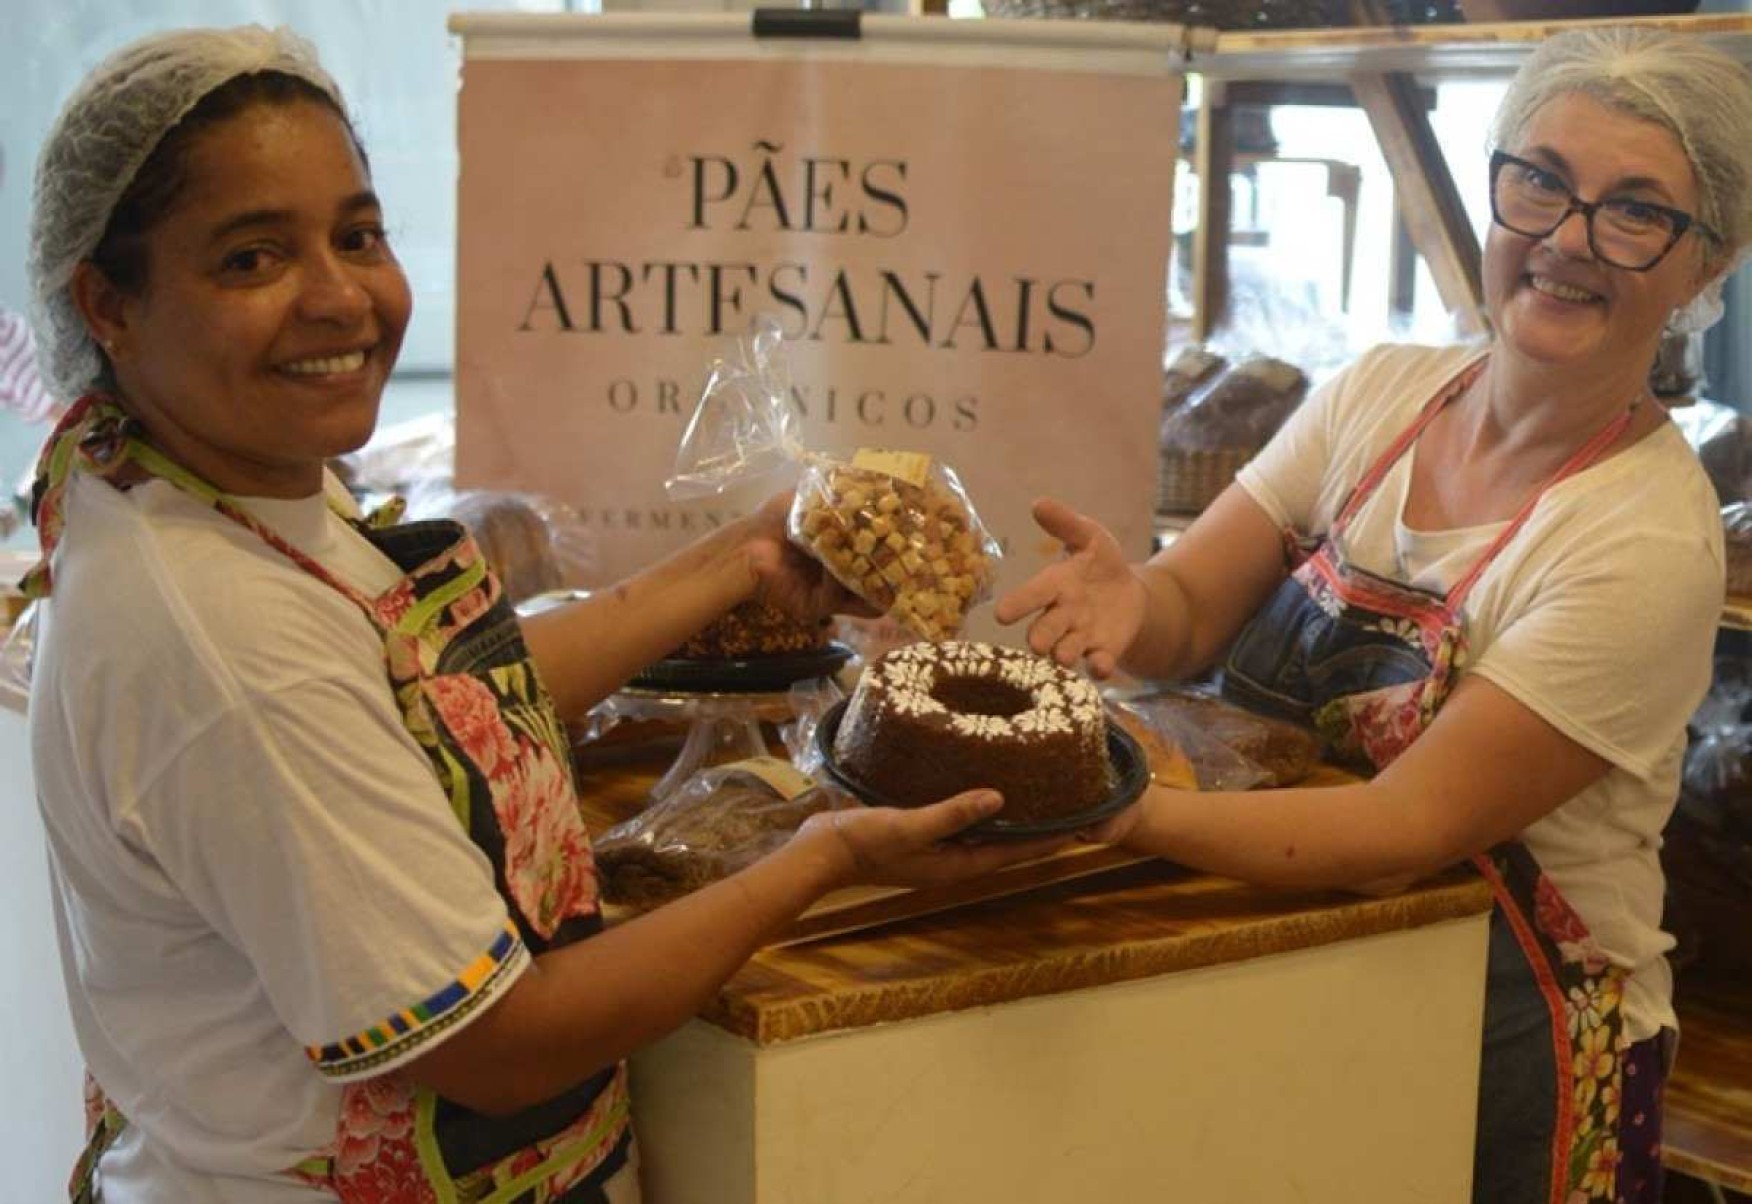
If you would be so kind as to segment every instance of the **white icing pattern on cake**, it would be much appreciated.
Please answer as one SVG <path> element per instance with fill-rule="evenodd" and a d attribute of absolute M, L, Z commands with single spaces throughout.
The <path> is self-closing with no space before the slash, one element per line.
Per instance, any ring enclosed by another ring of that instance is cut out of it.
<path fill-rule="evenodd" d="M 964 735 L 991 740 L 1006 740 L 1025 733 L 1066 732 L 1101 720 L 1103 705 L 1097 689 L 1089 681 L 1067 674 L 1052 662 L 1023 651 L 977 642 L 951 642 L 940 644 L 919 643 L 892 653 L 871 669 L 872 687 L 887 692 L 890 706 L 899 714 L 920 716 L 949 714 L 953 729 Z M 995 680 L 1029 693 L 1031 706 L 1015 715 L 954 714 L 932 694 L 944 679 L 955 677 Z"/>

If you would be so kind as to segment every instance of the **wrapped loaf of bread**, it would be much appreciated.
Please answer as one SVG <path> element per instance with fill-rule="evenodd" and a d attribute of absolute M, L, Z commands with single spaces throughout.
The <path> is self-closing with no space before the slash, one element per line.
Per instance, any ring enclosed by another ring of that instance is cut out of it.
<path fill-rule="evenodd" d="M 1115 711 L 1135 736 L 1141 727 L 1151 733 L 1155 743 L 1173 751 L 1152 753 L 1152 769 L 1159 762 L 1176 772 L 1176 754 L 1189 762 L 1199 790 L 1220 790 L 1289 786 L 1304 779 L 1318 762 L 1320 749 L 1316 733 L 1291 723 L 1253 713 L 1214 696 L 1193 689 L 1169 688 L 1129 700 Z"/>
<path fill-rule="evenodd" d="M 1752 598 L 1752 502 L 1739 502 L 1722 508 L 1726 573 L 1726 594 L 1736 598 Z"/>
<path fill-rule="evenodd" d="M 856 804 L 845 795 L 817 785 L 785 761 L 764 757 L 702 770 L 667 797 L 604 833 L 594 843 L 594 856 L 606 901 L 639 910 L 663 904 L 746 867 L 785 843 L 812 813 Z"/>
<path fill-rule="evenodd" d="M 1189 346 L 1181 350 L 1165 370 L 1161 401 L 1164 414 L 1170 412 L 1186 402 L 1198 389 L 1229 365 L 1224 357 L 1199 346 Z"/>

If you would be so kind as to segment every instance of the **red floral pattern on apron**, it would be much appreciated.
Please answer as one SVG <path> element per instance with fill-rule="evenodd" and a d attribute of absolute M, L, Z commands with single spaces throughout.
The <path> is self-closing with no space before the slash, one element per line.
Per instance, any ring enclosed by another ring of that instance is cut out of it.
<path fill-rule="evenodd" d="M 1322 539 L 1308 540 L 1286 531 L 1292 574 L 1234 644 L 1224 671 L 1224 692 L 1244 704 L 1312 723 L 1333 757 L 1369 773 L 1384 768 L 1429 726 L 1467 662 L 1463 602 L 1485 571 L 1523 526 L 1546 489 L 1595 462 L 1629 425 L 1628 411 L 1595 433 L 1522 508 L 1446 595 L 1436 595 L 1368 572 L 1346 561 L 1340 544 L 1354 517 L 1445 404 L 1463 394 L 1484 368 L 1479 360 L 1448 382 L 1369 468 Z M 1523 844 L 1510 842 L 1472 860 L 1495 893 L 1474 1199 L 1483 1203 L 1606 1204 L 1614 1199 L 1624 1038 L 1621 1012 L 1624 972 L 1606 962 L 1583 923 Z M 1526 1138 L 1543 1133 L 1535 1149 Z"/>
<path fill-rule="evenodd" d="M 82 399 L 60 422 L 41 456 L 32 503 L 44 553 L 23 584 L 33 598 L 51 592 L 50 559 L 64 529 L 65 485 L 75 471 L 100 476 L 123 488 L 156 475 L 209 504 L 358 605 L 383 638 L 385 667 L 406 727 L 427 755 L 458 821 L 494 864 L 496 882 L 524 944 L 537 954 L 601 930 L 593 857 L 578 809 L 564 728 L 527 655 L 509 603 L 467 532 L 452 522 L 360 531 L 403 569 L 404 578 L 376 598 L 363 595 L 260 523 L 244 509 L 143 442 L 139 428 L 112 401 L 95 396 Z M 631 1143 L 625 1066 L 617 1065 L 544 1105 L 507 1119 L 478 1117 L 391 1072 L 345 1085 L 333 1144 L 285 1173 L 351 1204 L 536 1204 L 598 1197 L 598 1186 L 626 1163 Z M 98 1161 L 127 1122 L 87 1076 L 88 1144 L 69 1185 L 74 1201 L 96 1201 Z"/>

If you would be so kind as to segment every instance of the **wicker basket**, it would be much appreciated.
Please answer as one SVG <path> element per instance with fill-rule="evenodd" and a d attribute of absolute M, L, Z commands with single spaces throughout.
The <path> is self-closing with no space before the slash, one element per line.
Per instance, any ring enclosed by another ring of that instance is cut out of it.
<path fill-rule="evenodd" d="M 1257 448 L 1188 449 L 1177 447 L 1161 448 L 1158 493 L 1156 511 L 1161 514 L 1197 514 L 1210 504 L 1233 480 L 1238 471 L 1258 452 Z"/>

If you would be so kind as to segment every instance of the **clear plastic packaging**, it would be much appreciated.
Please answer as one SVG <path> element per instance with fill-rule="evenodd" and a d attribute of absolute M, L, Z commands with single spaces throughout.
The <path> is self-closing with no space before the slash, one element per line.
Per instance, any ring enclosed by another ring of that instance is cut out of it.
<path fill-rule="evenodd" d="M 412 494 L 424 488 L 439 487 L 448 488 L 452 478 L 455 453 L 455 427 L 453 414 L 447 412 L 425 415 L 379 428 L 364 447 L 333 460 L 330 466 L 354 494 Z"/>
<path fill-rule="evenodd" d="M 594 537 L 573 508 L 541 494 L 491 490 L 452 491 L 447 485 L 429 485 L 410 496 L 407 516 L 415 519 L 450 518 L 462 523 L 474 536 L 486 560 L 514 604 L 555 591 L 596 585 L 600 561 Z"/>
<path fill-rule="evenodd" d="M 789 520 L 791 540 L 808 551 L 845 587 L 922 638 L 938 642 L 959 636 L 970 608 L 990 597 L 1000 550 L 979 519 L 952 469 L 911 456 L 893 458 L 886 464 L 862 453 L 851 463 L 811 462 L 797 488 Z"/>
<path fill-rule="evenodd" d="M 1165 415 L 1186 402 L 1195 392 L 1228 366 L 1228 360 L 1220 354 L 1201 345 L 1188 345 L 1180 350 L 1165 368 L 1162 395 L 1162 408 Z"/>
<path fill-rule="evenodd" d="M 685 732 L 675 761 L 652 788 L 649 797 L 655 801 L 665 798 L 701 769 L 767 754 L 766 727 L 776 728 L 789 754 L 808 771 L 814 754 L 810 748 L 815 722 L 844 695 L 833 678 L 813 677 L 794 683 L 788 690 L 744 693 L 622 690 L 599 702 L 570 733 L 575 750 L 602 742 L 621 725 L 641 725 Z"/>
<path fill-rule="evenodd" d="M 1752 684 L 1743 657 L 1718 658 L 1715 683 L 1693 717 L 1678 806 L 1663 834 L 1661 860 L 1668 881 L 1664 925 L 1679 940 L 1675 958 L 1682 966 L 1694 963 L 1729 973 L 1752 973 L 1752 927 L 1745 919 L 1752 911 Z"/>
<path fill-rule="evenodd" d="M 1693 395 L 1705 385 L 1703 332 L 1670 332 L 1662 338 L 1649 378 L 1649 388 L 1658 398 L 1675 400 Z"/>
<path fill-rule="evenodd" d="M 22 693 L 29 693 L 41 602 L 34 601 L 26 604 L 7 626 L 0 627 L 0 688 L 9 688 Z"/>
<path fill-rule="evenodd" d="M 606 902 L 640 910 L 666 903 L 747 867 L 786 843 L 808 817 L 821 811 L 858 806 L 855 799 L 831 787 L 817 784 L 781 760 L 763 758 L 708 768 L 694 775 L 670 795 L 602 834 L 594 843 L 595 860 Z"/>
<path fill-rule="evenodd" d="M 801 469 L 789 518 L 789 536 L 847 589 L 922 638 L 939 641 L 959 635 L 970 607 L 990 597 L 1001 553 L 952 468 L 923 454 L 879 449 L 862 450 L 847 462 L 806 450 L 800 439 L 801 415 L 792 394 L 781 335 L 775 322 L 763 318 L 740 344 L 737 357 L 715 361 L 679 448 L 675 469 L 665 485 L 672 498 L 706 497 L 792 467 Z"/>
<path fill-rule="evenodd" d="M 1692 736 L 1684 759 L 1682 778 L 1684 804 L 1689 815 L 1720 836 L 1731 837 L 1752 849 L 1752 681 L 1748 680 L 1745 666 L 1734 662 L 1719 663 L 1714 683 L 1690 722 Z"/>
<path fill-rule="evenodd" d="M 1673 421 L 1697 455 L 1724 506 L 1752 497 L 1752 425 L 1732 407 L 1701 399 L 1688 404 L 1674 405 L 1669 412 Z"/>
<path fill-rule="evenodd" d="M 1314 734 L 1289 723 L 1250 713 L 1203 691 L 1185 687 L 1157 688 L 1119 700 L 1116 706 L 1135 718 L 1156 741 L 1184 756 L 1197 780 L 1197 790 L 1226 791 L 1291 785 L 1305 777 L 1318 761 L 1318 741 Z M 1152 767 L 1156 769 L 1161 753 L 1152 754 Z M 1138 727 L 1129 725 L 1136 736 Z"/>
<path fill-rule="evenodd" d="M 1268 356 L 1248 355 L 1212 376 L 1177 407 L 1164 413 L 1160 428 L 1157 512 L 1167 514 L 1198 514 L 1226 489 L 1238 472 L 1265 444 L 1306 394 L 1308 377 L 1293 364 Z"/>
<path fill-rule="evenodd" d="M 1724 534 L 1726 594 L 1737 599 L 1752 598 L 1752 501 L 1741 501 L 1724 507 L 1721 512 Z"/>
<path fill-rule="evenodd" d="M 1194 450 L 1241 448 L 1253 451 L 1263 447 L 1308 391 L 1308 377 L 1293 364 L 1267 355 L 1250 355 L 1236 362 L 1187 399 L 1181 407 L 1165 417 L 1161 430 L 1161 445 Z"/>
<path fill-rule="evenodd" d="M 786 700 L 793 719 L 780 728 L 789 759 L 772 757 L 762 748 L 736 760 L 692 770 L 638 814 L 604 832 L 592 843 L 606 901 L 637 910 L 659 905 L 744 868 L 783 845 L 811 814 L 862 805 L 849 795 L 816 780 L 820 767 L 812 736 L 821 717 L 841 695 L 830 683 L 820 681 L 794 687 Z"/>

